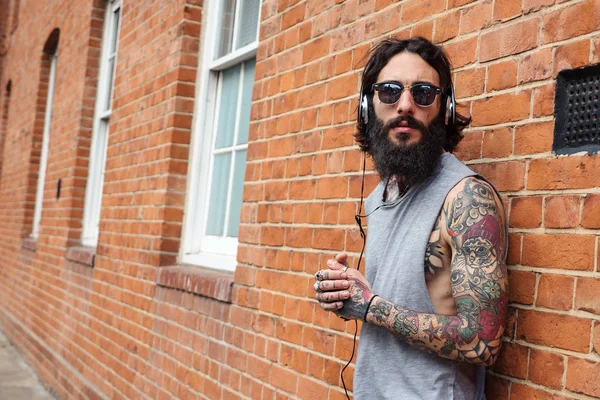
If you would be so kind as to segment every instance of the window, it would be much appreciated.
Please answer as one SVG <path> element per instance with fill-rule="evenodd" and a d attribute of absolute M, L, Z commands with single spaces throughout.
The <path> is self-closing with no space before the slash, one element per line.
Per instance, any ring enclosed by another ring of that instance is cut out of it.
<path fill-rule="evenodd" d="M 109 2 L 106 12 L 103 36 L 100 64 L 100 70 L 94 118 L 92 139 L 90 149 L 90 157 L 84 207 L 84 214 L 82 238 L 82 244 L 88 246 L 97 246 L 105 167 L 109 128 L 109 123 L 111 112 L 114 78 L 116 65 L 121 8 L 121 2 L 114 0 Z"/>
<path fill-rule="evenodd" d="M 0 122 L 1 129 L 0 130 L 0 178 L 1 180 L 4 160 L 4 149 L 8 134 L 8 120 L 11 94 L 12 90 L 12 81 L 9 80 L 7 84 L 4 98 L 4 102 L 2 114 L 2 119 Z"/>
<path fill-rule="evenodd" d="M 52 110 L 56 72 L 57 56 L 57 38 L 52 50 L 48 50 L 52 37 L 45 47 L 45 52 L 42 63 L 42 79 L 39 86 L 47 85 L 47 93 L 45 105 L 44 121 L 42 139 L 41 154 L 39 164 L 39 170 L 37 180 L 37 185 L 33 224 L 31 238 L 38 239 L 42 210 L 47 163 L 49 147 L 51 119 L 52 119 Z M 46 81 L 44 69 L 47 68 L 48 58 L 50 66 Z"/>
<path fill-rule="evenodd" d="M 237 242 L 245 169 L 247 145 L 255 67 L 255 57 L 258 44 L 258 32 L 260 8 L 260 0 L 218 0 L 211 3 L 209 7 L 200 80 L 200 91 L 197 103 L 196 120 L 188 184 L 188 194 L 186 206 L 186 228 L 183 233 L 182 262 L 233 271 L 236 262 Z"/>

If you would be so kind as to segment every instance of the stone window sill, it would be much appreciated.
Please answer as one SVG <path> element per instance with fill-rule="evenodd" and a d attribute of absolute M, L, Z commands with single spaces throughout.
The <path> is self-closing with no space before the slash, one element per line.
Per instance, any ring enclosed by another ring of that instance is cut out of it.
<path fill-rule="evenodd" d="M 23 238 L 21 242 L 21 248 L 32 252 L 36 252 L 37 250 L 37 239 L 32 238 L 30 237 L 26 237 L 28 238 Z"/>
<path fill-rule="evenodd" d="M 177 265 L 178 266 L 164 267 L 160 268 L 157 278 L 157 285 L 176 289 L 211 298 L 227 303 L 231 303 L 232 289 L 234 279 L 233 274 L 220 271 L 215 271 L 195 266 Z"/>
<path fill-rule="evenodd" d="M 96 247 L 80 246 L 75 246 L 73 247 L 69 247 L 66 252 L 65 258 L 70 261 L 88 266 L 93 268 L 95 263 Z"/>

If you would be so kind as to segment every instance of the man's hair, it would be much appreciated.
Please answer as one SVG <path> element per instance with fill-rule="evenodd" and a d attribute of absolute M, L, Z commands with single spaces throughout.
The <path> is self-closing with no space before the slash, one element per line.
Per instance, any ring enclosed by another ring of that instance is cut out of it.
<path fill-rule="evenodd" d="M 404 52 L 410 52 L 419 56 L 438 72 L 440 79 L 440 85 L 443 91 L 441 101 L 440 113 L 437 120 L 445 121 L 447 99 L 450 94 L 451 80 L 451 65 L 449 59 L 440 47 L 421 37 L 416 37 L 404 40 L 390 38 L 382 41 L 369 52 L 369 58 L 363 72 L 361 86 L 363 94 L 367 96 L 369 106 L 368 115 L 369 120 L 373 120 L 375 116 L 373 105 L 373 96 L 372 85 L 377 83 L 377 78 L 380 72 L 395 55 Z M 446 137 L 443 143 L 444 150 L 452 153 L 463 137 L 462 132 L 472 119 L 456 112 L 455 124 L 451 122 L 445 127 Z M 354 136 L 362 151 L 369 153 L 371 140 L 368 135 L 368 126 L 359 118 L 357 125 L 358 132 Z"/>

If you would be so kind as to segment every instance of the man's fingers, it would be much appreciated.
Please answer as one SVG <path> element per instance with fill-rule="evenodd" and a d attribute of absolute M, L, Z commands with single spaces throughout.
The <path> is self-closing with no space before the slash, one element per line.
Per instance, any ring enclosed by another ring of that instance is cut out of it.
<path fill-rule="evenodd" d="M 326 280 L 328 281 L 324 281 L 320 282 L 319 286 L 319 290 L 322 291 L 334 291 L 347 289 L 350 287 L 350 283 L 346 280 Z"/>
<path fill-rule="evenodd" d="M 337 291 L 335 292 L 321 292 L 317 293 L 316 298 L 319 302 L 325 303 L 329 303 L 342 301 L 346 300 L 351 297 L 349 291 Z"/>
<path fill-rule="evenodd" d="M 340 253 L 335 256 L 335 261 L 343 265 L 346 265 L 347 263 L 347 259 L 348 257 L 346 253 Z"/>
<path fill-rule="evenodd" d="M 348 276 L 348 275 L 345 271 L 341 270 L 320 270 L 315 274 L 315 278 L 317 281 L 340 280 L 346 280 Z"/>
<path fill-rule="evenodd" d="M 322 303 L 319 303 L 322 309 L 328 311 L 335 311 L 340 309 L 343 307 L 343 303 L 342 302 L 326 303 L 320 302 Z"/>

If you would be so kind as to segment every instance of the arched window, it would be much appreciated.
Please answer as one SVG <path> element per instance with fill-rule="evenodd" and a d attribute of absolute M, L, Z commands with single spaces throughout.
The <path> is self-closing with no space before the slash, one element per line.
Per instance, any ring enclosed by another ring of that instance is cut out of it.
<path fill-rule="evenodd" d="M 54 29 L 44 45 L 41 63 L 41 68 L 36 111 L 36 121 L 34 131 L 34 141 L 39 140 L 41 136 L 41 151 L 38 159 L 34 153 L 33 161 L 39 160 L 39 168 L 37 176 L 37 185 L 34 209 L 32 231 L 30 236 L 35 239 L 39 236 L 39 230 L 42 212 L 44 188 L 46 173 L 48 154 L 54 92 L 57 62 L 57 52 L 60 33 L 59 29 Z M 43 130 L 40 136 L 37 130 L 43 118 Z"/>
<path fill-rule="evenodd" d="M 11 95 L 12 89 L 12 81 L 9 80 L 6 86 L 2 114 L 2 118 L 0 122 L 0 179 L 2 178 L 2 174 L 4 158 L 4 152 L 5 144 L 7 139 L 8 131 L 8 121 L 10 102 Z"/>

